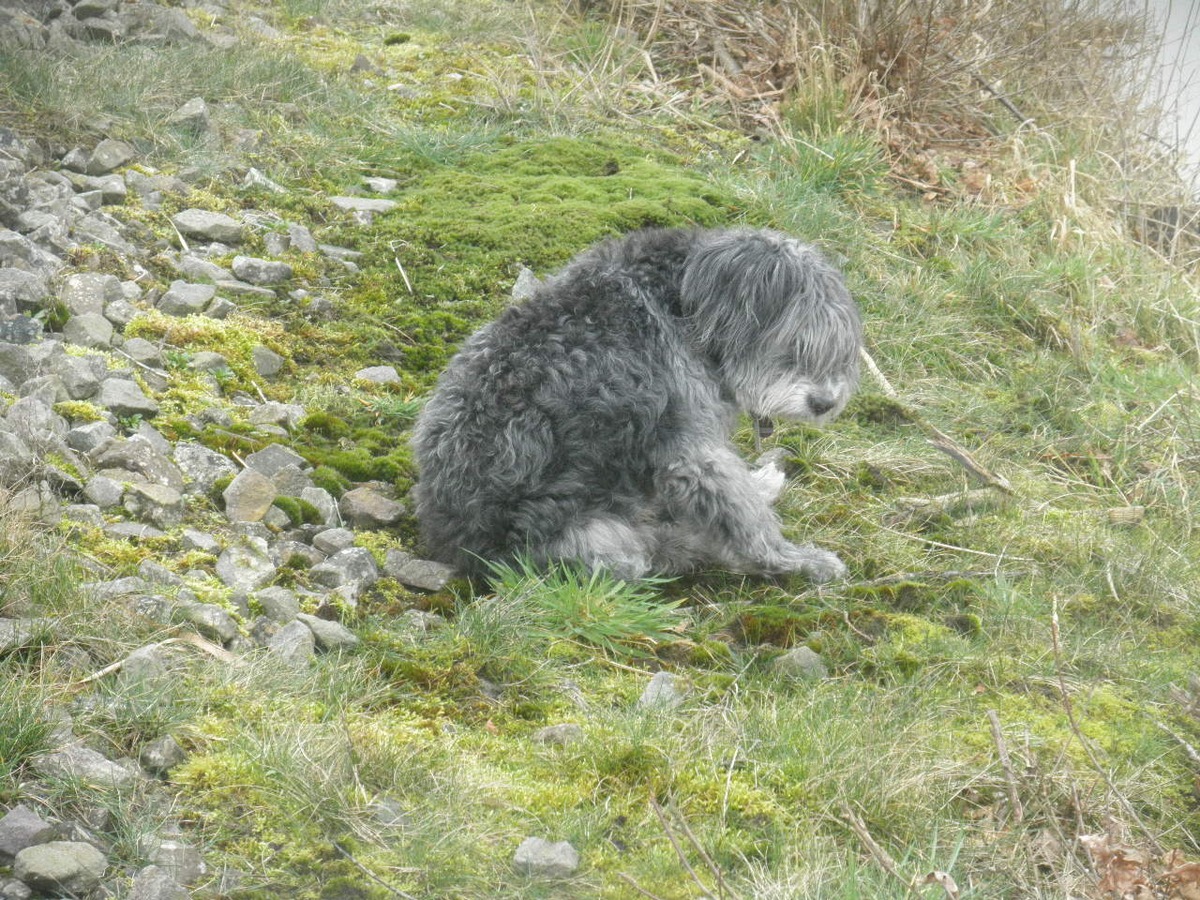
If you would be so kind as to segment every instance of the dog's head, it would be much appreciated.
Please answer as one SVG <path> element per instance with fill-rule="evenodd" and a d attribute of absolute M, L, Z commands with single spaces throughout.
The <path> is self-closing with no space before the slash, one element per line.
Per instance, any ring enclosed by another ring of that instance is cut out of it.
<path fill-rule="evenodd" d="M 723 381 L 741 408 L 760 418 L 778 418 L 823 423 L 839 415 L 856 387 L 862 332 L 860 316 L 839 272 L 815 249 L 781 233 L 766 230 L 732 229 L 701 233 L 687 261 L 681 285 L 681 302 L 695 340 L 716 366 Z"/>

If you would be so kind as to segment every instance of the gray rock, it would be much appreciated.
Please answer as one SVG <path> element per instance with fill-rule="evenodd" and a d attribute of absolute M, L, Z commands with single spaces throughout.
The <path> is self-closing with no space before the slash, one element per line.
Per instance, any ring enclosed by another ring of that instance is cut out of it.
<path fill-rule="evenodd" d="M 92 400 L 97 405 L 109 410 L 119 417 L 138 415 L 147 418 L 153 418 L 159 411 L 158 403 L 146 395 L 140 386 L 135 382 L 127 379 L 110 377 L 102 381 Z"/>
<path fill-rule="evenodd" d="M 180 605 L 176 610 L 175 617 L 194 626 L 201 635 L 222 644 L 231 640 L 239 634 L 239 629 L 235 620 L 225 609 L 214 604 L 193 603 Z"/>
<path fill-rule="evenodd" d="M 359 638 L 351 631 L 339 623 L 319 618 L 311 615 L 300 613 L 296 618 L 310 628 L 319 648 L 326 651 L 350 650 L 360 643 Z"/>
<path fill-rule="evenodd" d="M 86 178 L 89 191 L 99 192 L 102 205 L 124 204 L 128 194 L 127 186 L 123 177 L 118 174 L 106 175 Z"/>
<path fill-rule="evenodd" d="M 8 499 L 6 511 L 20 517 L 48 525 L 56 523 L 61 517 L 61 506 L 57 495 L 46 480 L 20 489 Z"/>
<path fill-rule="evenodd" d="M 69 429 L 65 420 L 54 412 L 50 404 L 36 397 L 31 396 L 20 398 L 11 404 L 3 416 L 10 431 L 30 447 L 54 449 L 62 444 Z"/>
<path fill-rule="evenodd" d="M 178 442 L 173 449 L 174 459 L 188 485 L 187 490 L 191 492 L 207 494 L 213 489 L 217 481 L 223 477 L 235 475 L 238 471 L 236 465 L 227 457 L 200 444 L 192 442 Z"/>
<path fill-rule="evenodd" d="M 686 696 L 686 691 L 680 679 L 672 673 L 661 671 L 653 676 L 638 701 L 638 707 L 642 709 L 671 709 L 681 704 Z"/>
<path fill-rule="evenodd" d="M 828 670 L 823 659 L 819 654 L 807 647 L 799 646 L 785 653 L 773 660 L 771 668 L 775 673 L 789 678 L 805 680 L 820 680 L 828 677 Z"/>
<path fill-rule="evenodd" d="M 131 885 L 128 900 L 190 900 L 191 893 L 180 885 L 168 870 L 155 865 L 151 865 L 142 869 L 134 878 Z"/>
<path fill-rule="evenodd" d="M 36 311 L 45 305 L 50 293 L 47 280 L 38 274 L 14 268 L 0 269 L 0 313 L 6 316 L 13 316 L 22 311 Z"/>
<path fill-rule="evenodd" d="M 0 430 L 0 483 L 11 485 L 19 484 L 27 480 L 37 466 L 38 456 L 29 445 L 18 436 L 7 430 Z"/>
<path fill-rule="evenodd" d="M 51 633 L 52 625 L 49 621 L 42 619 L 20 619 L 0 618 L 0 653 L 7 653 L 28 646 L 41 636 Z"/>
<path fill-rule="evenodd" d="M 123 297 L 120 281 L 115 276 L 91 272 L 72 275 L 64 282 L 58 297 L 72 315 L 93 314 L 102 315 L 107 304 Z"/>
<path fill-rule="evenodd" d="M 346 528 L 330 528 L 317 533 L 312 540 L 313 546 L 327 555 L 332 555 L 354 546 L 355 536 L 354 532 Z"/>
<path fill-rule="evenodd" d="M 296 619 L 300 609 L 298 600 L 294 592 L 282 587 L 270 587 L 256 592 L 252 596 L 261 606 L 265 615 L 274 622 L 285 624 Z"/>
<path fill-rule="evenodd" d="M 374 489 L 364 486 L 345 492 L 339 502 L 339 509 L 344 519 L 351 527 L 361 529 L 378 528 L 392 524 L 399 520 L 404 513 L 404 507 L 399 503 L 384 496 Z"/>
<path fill-rule="evenodd" d="M 63 267 L 64 263 L 58 256 L 42 248 L 26 237 L 8 229 L 0 228 L 0 267 L 11 267 L 21 269 L 35 274 L 47 280 Z"/>
<path fill-rule="evenodd" d="M 256 426 L 272 425 L 281 427 L 289 431 L 293 430 L 306 414 L 304 407 L 296 404 L 288 404 L 272 401 L 268 401 L 253 408 L 248 417 L 249 422 Z"/>
<path fill-rule="evenodd" d="M 273 476 L 286 467 L 290 466 L 303 467 L 307 466 L 305 459 L 293 450 L 282 444 L 274 443 L 245 457 L 246 467 L 268 477 Z"/>
<path fill-rule="evenodd" d="M 98 599 L 112 599 L 148 593 L 152 590 L 151 586 L 141 578 L 136 576 L 128 576 L 107 581 L 86 583 L 83 587 Z"/>
<path fill-rule="evenodd" d="M 414 632 L 424 634 L 442 627 L 446 624 L 446 619 L 439 614 L 417 609 L 410 609 L 402 613 L 399 620 L 406 628 Z"/>
<path fill-rule="evenodd" d="M 27 379 L 37 374 L 42 374 L 44 370 L 42 365 L 35 358 L 32 348 L 15 344 L 11 342 L 0 343 L 0 375 L 13 385 L 19 386 Z"/>
<path fill-rule="evenodd" d="M 36 890 L 42 891 L 54 896 L 76 896 L 86 894 L 99 886 L 108 865 L 106 856 L 89 843 L 65 841 L 53 841 L 48 843 L 26 848 L 17 854 L 13 868 L 14 876 Z"/>
<path fill-rule="evenodd" d="M 181 840 L 173 838 L 161 838 L 150 841 L 157 846 L 144 846 L 142 849 L 155 865 L 169 874 L 179 883 L 188 884 L 198 880 L 207 870 L 199 851 L 193 846 Z"/>
<path fill-rule="evenodd" d="M 118 676 L 121 684 L 147 684 L 166 678 L 168 674 L 166 651 L 158 645 L 148 645 L 137 649 L 124 658 Z"/>
<path fill-rule="evenodd" d="M 311 476 L 297 465 L 285 465 L 270 477 L 282 496 L 299 497 L 303 490 L 313 486 Z"/>
<path fill-rule="evenodd" d="M 137 782 L 138 777 L 127 769 L 89 748 L 78 746 L 67 746 L 53 753 L 34 759 L 33 768 L 42 775 L 77 779 L 90 785 L 123 790 L 131 789 Z"/>
<path fill-rule="evenodd" d="M 178 263 L 179 271 L 188 279 L 194 282 L 217 282 L 231 279 L 231 273 L 222 267 L 204 258 L 188 254 L 182 254 Z"/>
<path fill-rule="evenodd" d="M 156 429 L 149 422 L 141 421 L 134 432 L 129 436 L 147 441 L 160 455 L 169 456 L 172 452 L 172 444 Z"/>
<path fill-rule="evenodd" d="M 124 470 L 135 474 L 143 480 L 165 485 L 181 492 L 184 487 L 183 475 L 167 456 L 161 453 L 148 441 L 138 436 L 124 440 L 117 440 L 104 445 L 91 454 L 92 463 L 99 469 Z"/>
<path fill-rule="evenodd" d="M 209 305 L 205 311 L 206 316 L 213 319 L 222 320 L 227 318 L 239 309 L 233 301 L 217 295 Z"/>
<path fill-rule="evenodd" d="M 124 237 L 122 231 L 123 226 L 120 221 L 103 211 L 96 211 L 75 222 L 72 229 L 72 237 L 76 243 L 95 243 L 103 245 L 118 254 L 130 259 L 139 258 L 143 253 Z"/>
<path fill-rule="evenodd" d="M 580 855 L 568 841 L 562 841 L 553 843 L 537 837 L 529 837 L 522 842 L 514 855 L 513 864 L 519 872 L 530 876 L 546 878 L 567 878 L 572 876 L 578 871 L 580 864 Z"/>
<path fill-rule="evenodd" d="M 271 558 L 267 541 L 261 537 L 249 536 L 240 536 L 219 555 L 216 565 L 216 576 L 225 584 L 235 590 L 250 593 L 263 587 L 275 577 L 276 568 Z"/>
<path fill-rule="evenodd" d="M 299 498 L 311 504 L 319 511 L 323 525 L 337 525 L 341 523 L 341 517 L 336 501 L 329 492 L 322 488 L 314 487 L 305 487 L 300 491 Z"/>
<path fill-rule="evenodd" d="M 514 301 L 522 301 L 531 297 L 541 285 L 540 281 L 529 268 L 522 266 L 511 292 L 511 296 Z"/>
<path fill-rule="evenodd" d="M 345 211 L 359 213 L 366 213 L 370 215 L 389 212 L 400 204 L 396 201 L 384 199 L 342 196 L 335 196 L 330 198 L 330 202 L 337 207 Z"/>
<path fill-rule="evenodd" d="M 319 251 L 319 247 L 310 230 L 302 224 L 288 223 L 288 236 L 291 249 L 303 253 L 315 253 Z"/>
<path fill-rule="evenodd" d="M 27 344 L 36 343 L 42 339 L 43 327 L 41 321 L 22 315 L 0 319 L 0 341 L 15 344 Z"/>
<path fill-rule="evenodd" d="M 217 374 L 223 373 L 227 375 L 233 374 L 227 358 L 223 354 L 213 351 L 196 351 L 186 365 L 189 370 Z"/>
<path fill-rule="evenodd" d="M 262 520 L 278 495 L 278 490 L 268 476 L 252 468 L 246 468 L 236 476 L 223 492 L 226 516 L 233 522 L 257 522 Z"/>
<path fill-rule="evenodd" d="M 139 755 L 139 761 L 143 768 L 150 773 L 157 776 L 165 775 L 173 768 L 187 761 L 188 755 L 173 736 L 166 735 L 144 746 Z"/>
<path fill-rule="evenodd" d="M 158 367 L 162 365 L 162 357 L 159 347 L 144 338 L 133 337 L 135 338 L 126 338 L 120 349 L 127 356 L 139 363 L 153 367 Z"/>
<path fill-rule="evenodd" d="M 293 275 L 292 267 L 284 262 L 275 261 L 243 256 L 235 256 L 231 266 L 233 273 L 237 278 L 254 285 L 274 285 L 290 280 Z"/>
<path fill-rule="evenodd" d="M 211 123 L 208 106 L 203 97 L 194 97 L 172 112 L 167 119 L 167 124 L 181 127 L 196 132 L 205 132 L 210 129 Z"/>
<path fill-rule="evenodd" d="M 34 891 L 27 885 L 15 878 L 0 877 L 0 900 L 31 900 Z M 0 46 L 2 46 L 6 38 L 3 28 L 0 28 Z"/>
<path fill-rule="evenodd" d="M 128 144 L 119 140 L 103 139 L 94 149 L 89 159 L 86 170 L 87 175 L 104 175 L 131 162 L 135 156 L 135 150 Z"/>
<path fill-rule="evenodd" d="M 266 645 L 267 649 L 288 665 L 299 668 L 305 666 L 315 656 L 315 636 L 308 626 L 298 621 L 292 621 L 282 627 L 268 639 Z"/>
<path fill-rule="evenodd" d="M 94 396 L 107 373 L 107 363 L 103 356 L 97 355 L 65 356 L 52 362 L 54 374 L 61 380 L 70 400 L 85 400 Z"/>
<path fill-rule="evenodd" d="M 384 573 L 404 585 L 427 591 L 440 591 L 454 576 L 454 569 L 439 562 L 421 559 L 403 551 L 390 548 L 385 555 Z"/>
<path fill-rule="evenodd" d="M 378 578 L 378 568 L 369 550 L 359 547 L 353 547 L 338 552 L 310 570 L 310 577 L 317 583 L 328 587 L 335 588 L 354 583 L 362 587 L 371 586 Z"/>
<path fill-rule="evenodd" d="M 196 284 L 176 279 L 157 302 L 157 308 L 166 315 L 183 316 L 202 312 L 213 299 L 216 293 L 216 287 L 211 284 Z"/>
<path fill-rule="evenodd" d="M 585 734 L 581 726 L 573 723 L 565 723 L 557 725 L 547 726 L 535 731 L 531 737 L 533 743 L 558 746 L 566 746 L 583 740 Z"/>
<path fill-rule="evenodd" d="M 285 361 L 284 357 L 262 345 L 252 348 L 251 355 L 253 364 L 257 373 L 262 377 L 270 378 L 278 374 L 283 368 Z"/>
<path fill-rule="evenodd" d="M 23 849 L 47 842 L 57 835 L 57 828 L 41 819 L 38 815 L 24 805 L 19 805 L 9 810 L 0 821 L 0 865 L 11 865 L 15 856 Z"/>
<path fill-rule="evenodd" d="M 195 209 L 187 209 L 172 217 L 172 222 L 179 231 L 189 237 L 229 244 L 240 244 L 244 238 L 243 226 L 235 220 L 224 214 Z"/>
<path fill-rule="evenodd" d="M 124 494 L 123 503 L 126 510 L 131 516 L 148 521 L 162 529 L 170 529 L 180 524 L 183 520 L 184 508 L 182 495 L 173 488 L 163 485 L 135 482 L 130 484 Z"/>
<path fill-rule="evenodd" d="M 107 349 L 111 347 L 114 331 L 114 327 L 110 321 L 101 314 L 73 315 L 65 324 L 63 330 L 64 339 L 71 344 L 88 348 Z"/>
<path fill-rule="evenodd" d="M 136 542 L 154 540 L 165 537 L 166 533 L 160 529 L 148 523 L 122 521 L 105 526 L 104 530 L 105 534 L 111 537 L 128 540 Z"/>
<path fill-rule="evenodd" d="M 194 529 L 183 529 L 181 536 L 181 545 L 184 550 L 196 550 L 216 556 L 221 552 L 221 544 L 210 534 Z"/>
<path fill-rule="evenodd" d="M 395 179 L 380 177 L 365 177 L 364 183 L 368 189 L 376 193 L 389 193 L 397 189 L 399 182 Z"/>
<path fill-rule="evenodd" d="M 395 368 L 389 364 L 359 369 L 354 375 L 355 379 L 369 383 L 381 385 L 398 384 L 402 381 Z"/>
<path fill-rule="evenodd" d="M 83 491 L 85 497 L 92 503 L 102 510 L 108 510 L 120 503 L 124 495 L 125 488 L 122 484 L 107 476 L 97 475 L 88 480 Z"/>

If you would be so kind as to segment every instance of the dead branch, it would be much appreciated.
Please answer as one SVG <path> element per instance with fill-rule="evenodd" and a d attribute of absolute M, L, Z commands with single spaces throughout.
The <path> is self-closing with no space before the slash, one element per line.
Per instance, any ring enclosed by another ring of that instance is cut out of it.
<path fill-rule="evenodd" d="M 971 454 L 953 439 L 925 420 L 902 400 L 865 348 L 860 348 L 860 358 L 887 397 L 900 407 L 906 418 L 915 424 L 925 432 L 931 445 L 957 461 L 986 485 L 1007 494 L 1013 494 L 1012 487 L 1005 478 L 989 470 L 973 458 Z"/>
<path fill-rule="evenodd" d="M 870 855 L 882 869 L 905 887 L 907 891 L 915 896 L 920 897 L 920 892 L 915 889 L 910 881 L 901 875 L 894 860 L 881 845 L 876 842 L 860 817 L 851 809 L 849 805 L 843 802 L 841 810 L 842 817 L 849 825 L 851 829 Z"/>
<path fill-rule="evenodd" d="M 1024 809 L 1020 798 L 1015 774 L 1004 738 L 998 713 L 993 709 L 988 709 L 987 714 L 990 723 L 993 740 L 997 748 L 1000 764 L 1006 780 L 1010 805 L 1014 822 L 1021 823 L 1024 818 Z"/>

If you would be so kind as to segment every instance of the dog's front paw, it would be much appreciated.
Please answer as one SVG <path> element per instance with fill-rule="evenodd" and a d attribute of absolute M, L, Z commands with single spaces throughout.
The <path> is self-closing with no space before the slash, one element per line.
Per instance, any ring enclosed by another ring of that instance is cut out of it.
<path fill-rule="evenodd" d="M 792 548 L 790 555 L 793 566 L 791 570 L 806 575 L 813 583 L 824 583 L 845 578 L 848 572 L 847 567 L 836 554 L 812 546 L 797 547 Z"/>
<path fill-rule="evenodd" d="M 787 477 L 782 468 L 773 461 L 771 461 L 752 472 L 751 476 L 759 493 L 769 504 L 774 502 L 782 492 L 787 482 Z"/>

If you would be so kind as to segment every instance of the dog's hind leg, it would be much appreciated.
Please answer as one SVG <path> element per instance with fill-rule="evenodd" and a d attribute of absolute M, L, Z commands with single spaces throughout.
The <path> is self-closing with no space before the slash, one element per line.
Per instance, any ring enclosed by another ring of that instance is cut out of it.
<path fill-rule="evenodd" d="M 761 475 L 728 448 L 710 447 L 704 452 L 694 454 L 668 465 L 659 487 L 659 500 L 669 525 L 662 544 L 691 548 L 696 562 L 709 561 L 733 570 L 753 574 L 805 573 L 812 581 L 821 582 L 844 576 L 847 568 L 835 554 L 814 547 L 793 545 L 782 535 L 777 518 L 770 505 L 777 493 L 778 477 Z"/>
<path fill-rule="evenodd" d="M 578 561 L 590 569 L 605 569 L 620 579 L 633 580 L 646 576 L 651 568 L 651 552 L 645 531 L 618 517 L 598 515 L 566 526 L 558 536 L 535 553 L 543 561 L 557 560 Z"/>

